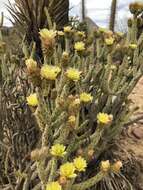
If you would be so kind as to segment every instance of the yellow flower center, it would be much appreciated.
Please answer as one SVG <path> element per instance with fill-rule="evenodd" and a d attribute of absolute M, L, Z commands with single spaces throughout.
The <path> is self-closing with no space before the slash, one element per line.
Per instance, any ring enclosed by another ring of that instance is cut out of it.
<path fill-rule="evenodd" d="M 76 176 L 75 171 L 75 167 L 73 163 L 68 162 L 66 163 L 62 165 L 61 164 L 60 171 L 60 175 L 64 177 L 71 178 L 77 177 Z"/>
<path fill-rule="evenodd" d="M 31 95 L 26 98 L 27 100 L 27 104 L 30 106 L 37 106 L 38 105 L 38 101 L 36 93 L 32 93 L 34 94 L 29 94 Z"/>
<path fill-rule="evenodd" d="M 109 171 L 110 167 L 110 163 L 109 160 L 105 160 L 107 161 L 103 161 L 102 160 L 101 165 L 100 167 L 101 171 L 105 172 Z"/>
<path fill-rule="evenodd" d="M 77 35 L 81 37 L 85 37 L 85 32 L 81 31 L 77 31 Z"/>
<path fill-rule="evenodd" d="M 37 62 L 30 58 L 31 59 L 27 59 L 25 63 L 27 67 L 28 70 L 31 71 L 35 71 L 37 68 Z"/>
<path fill-rule="evenodd" d="M 103 124 L 107 124 L 111 122 L 112 120 L 112 115 L 109 115 L 105 113 L 98 113 L 97 118 L 97 122 Z"/>
<path fill-rule="evenodd" d="M 64 32 L 63 31 L 59 31 L 56 33 L 60 36 L 64 36 Z"/>
<path fill-rule="evenodd" d="M 92 101 L 93 100 L 93 96 L 90 95 L 92 94 L 87 93 L 83 92 L 85 93 L 81 93 L 80 96 L 80 101 L 83 102 L 87 103 Z"/>
<path fill-rule="evenodd" d="M 50 182 L 52 183 L 48 183 L 46 187 L 46 190 L 62 190 L 62 189 L 61 185 L 57 182 Z"/>
<path fill-rule="evenodd" d="M 129 43 L 129 48 L 133 49 L 133 50 L 137 49 L 137 44 L 132 44 L 134 43 L 130 44 Z"/>
<path fill-rule="evenodd" d="M 51 151 L 50 151 L 53 156 L 63 157 L 66 153 L 65 149 L 66 147 L 64 145 L 60 144 L 55 144 L 55 145 L 51 147 Z"/>
<path fill-rule="evenodd" d="M 56 66 L 44 65 L 43 67 L 42 65 L 41 72 L 41 76 L 46 79 L 51 80 L 55 80 L 58 74 L 60 73 L 61 69 L 60 68 Z"/>
<path fill-rule="evenodd" d="M 85 49 L 85 44 L 82 42 L 76 42 L 74 46 L 75 50 L 79 52 L 86 50 Z"/>
<path fill-rule="evenodd" d="M 75 158 L 74 161 L 74 165 L 77 171 L 82 172 L 80 171 L 85 171 L 86 166 L 87 168 L 87 163 L 85 159 L 80 156 L 80 157 Z"/>
<path fill-rule="evenodd" d="M 71 68 L 67 70 L 66 75 L 70 80 L 76 81 L 80 80 L 80 76 L 81 72 L 76 69 L 72 68 Z"/>
<path fill-rule="evenodd" d="M 72 31 L 72 27 L 71 26 L 68 26 L 64 27 L 64 32 L 66 33 L 70 33 Z"/>
<path fill-rule="evenodd" d="M 106 45 L 110 46 L 111 45 L 114 43 L 114 38 L 110 37 L 111 38 L 106 38 L 105 41 Z"/>
<path fill-rule="evenodd" d="M 56 31 L 52 30 L 49 30 L 45 28 L 43 29 L 41 29 L 39 33 L 41 37 L 43 40 L 46 39 L 54 39 L 56 35 Z"/>

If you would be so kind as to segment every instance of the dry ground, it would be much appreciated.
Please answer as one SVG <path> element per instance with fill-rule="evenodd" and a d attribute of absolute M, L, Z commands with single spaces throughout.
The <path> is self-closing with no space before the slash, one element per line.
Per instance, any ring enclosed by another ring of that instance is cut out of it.
<path fill-rule="evenodd" d="M 139 110 L 135 113 L 134 117 L 137 118 L 142 118 L 129 126 L 124 130 L 122 135 L 117 145 L 118 149 L 117 153 L 115 150 L 115 154 L 117 158 L 118 157 L 122 160 L 124 164 L 124 168 L 123 169 L 126 176 L 129 180 L 134 186 L 134 190 L 143 190 L 143 77 L 142 77 L 135 88 L 130 96 L 130 97 L 133 102 L 133 104 L 139 106 Z"/>

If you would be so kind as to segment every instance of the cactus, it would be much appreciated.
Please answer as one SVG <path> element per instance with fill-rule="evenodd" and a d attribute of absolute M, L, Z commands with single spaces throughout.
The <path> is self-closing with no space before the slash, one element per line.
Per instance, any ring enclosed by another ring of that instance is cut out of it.
<path fill-rule="evenodd" d="M 122 162 L 103 161 L 101 155 L 108 150 L 110 146 L 119 135 L 133 113 L 137 108 L 130 108 L 130 103 L 128 97 L 143 74 L 143 69 L 142 60 L 143 50 L 142 46 L 143 42 L 143 32 L 138 36 L 138 29 L 135 23 L 130 29 L 130 34 L 127 41 L 124 34 L 118 32 L 114 33 L 105 29 L 101 28 L 95 30 L 92 37 L 80 31 L 78 31 L 69 26 L 64 27 L 63 31 L 56 31 L 54 27 L 50 30 L 45 28 L 39 31 L 42 48 L 43 60 L 37 60 L 35 55 L 35 42 L 30 50 L 23 41 L 25 59 L 25 68 L 28 79 L 27 99 L 23 99 L 29 106 L 36 120 L 40 136 L 37 140 L 37 145 L 35 149 L 30 152 L 31 157 L 26 168 L 14 169 L 20 171 L 17 176 L 12 171 L 12 177 L 8 176 L 9 184 L 15 189 L 21 189 L 64 190 L 84 190 L 94 188 L 102 180 L 119 173 L 122 166 Z M 126 187 L 131 188 L 130 183 L 125 180 Z M 133 17 L 133 22 L 136 22 L 136 17 Z M 123 56 L 116 56 L 121 53 Z M 5 165 L 9 165 L 7 161 Z"/>
<path fill-rule="evenodd" d="M 114 31 L 115 25 L 116 16 L 117 8 L 117 0 L 112 0 L 111 9 L 110 17 L 109 24 L 109 29 L 112 31 Z"/>

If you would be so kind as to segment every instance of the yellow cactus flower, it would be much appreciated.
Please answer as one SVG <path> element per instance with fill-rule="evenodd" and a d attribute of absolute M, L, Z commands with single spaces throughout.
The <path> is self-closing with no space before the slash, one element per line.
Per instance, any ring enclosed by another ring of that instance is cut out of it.
<path fill-rule="evenodd" d="M 63 62 L 67 62 L 69 59 L 69 53 L 67 52 L 63 52 L 62 55 L 62 60 Z"/>
<path fill-rule="evenodd" d="M 64 32 L 63 31 L 59 31 L 56 33 L 60 36 L 64 36 Z"/>
<path fill-rule="evenodd" d="M 98 113 L 97 118 L 97 122 L 103 124 L 108 124 L 112 121 L 113 117 L 112 115 L 108 115 L 107 113 Z"/>
<path fill-rule="evenodd" d="M 137 49 L 137 44 L 135 44 L 131 43 L 130 45 L 129 43 L 129 48 L 133 49 L 133 50 Z"/>
<path fill-rule="evenodd" d="M 67 57 L 65 58 L 69 57 L 69 53 L 65 51 L 65 52 L 62 53 L 62 57 Z"/>
<path fill-rule="evenodd" d="M 91 96 L 91 94 L 83 92 L 83 93 L 80 94 L 80 101 L 86 103 L 91 102 L 93 100 L 93 96 Z"/>
<path fill-rule="evenodd" d="M 111 38 L 106 38 L 105 40 L 105 44 L 108 46 L 113 45 L 114 41 L 114 38 L 110 37 Z"/>
<path fill-rule="evenodd" d="M 28 58 L 25 62 L 26 66 L 27 66 L 27 70 L 30 71 L 36 71 L 37 69 L 37 62 L 35 61 L 31 58 L 29 60 Z"/>
<path fill-rule="evenodd" d="M 71 26 L 68 26 L 64 27 L 64 32 L 66 33 L 70 33 L 72 31 L 72 27 Z"/>
<path fill-rule="evenodd" d="M 77 33 L 76 34 L 80 37 L 84 38 L 85 36 L 85 32 L 81 31 L 77 31 Z"/>
<path fill-rule="evenodd" d="M 73 81 L 79 81 L 80 80 L 80 76 L 81 72 L 78 70 L 73 68 L 69 68 L 66 73 L 67 78 Z"/>
<path fill-rule="evenodd" d="M 110 164 L 109 160 L 105 160 L 107 161 L 102 161 L 100 166 L 100 170 L 104 172 L 108 172 L 110 169 Z"/>
<path fill-rule="evenodd" d="M 30 94 L 26 99 L 27 99 L 27 103 L 29 106 L 33 106 L 34 107 L 38 105 L 38 101 L 36 93 L 32 93 L 34 94 Z"/>
<path fill-rule="evenodd" d="M 41 29 L 39 33 L 41 38 L 44 40 L 45 39 L 50 39 L 48 40 L 53 39 L 54 39 L 56 35 L 56 31 L 52 30 L 49 30 L 45 28 L 43 29 Z"/>
<path fill-rule="evenodd" d="M 107 31 L 107 29 L 105 28 L 100 27 L 99 30 L 99 32 L 103 33 Z"/>
<path fill-rule="evenodd" d="M 52 56 L 54 52 L 55 40 L 55 38 L 57 34 L 57 32 L 53 30 L 49 30 L 45 28 L 41 30 L 40 29 L 39 35 L 40 33 L 40 37 L 42 44 L 42 50 L 44 55 L 48 56 Z"/>
<path fill-rule="evenodd" d="M 75 157 L 73 164 L 74 162 L 74 165 L 76 169 L 76 170 L 80 172 L 85 171 L 86 167 L 87 167 L 87 163 L 85 159 L 80 156 L 76 158 Z"/>
<path fill-rule="evenodd" d="M 66 154 L 65 148 L 66 148 L 64 145 L 60 144 L 56 144 L 52 146 L 50 152 L 53 156 L 62 157 Z"/>
<path fill-rule="evenodd" d="M 71 127 L 75 127 L 76 121 L 76 117 L 74 115 L 70 115 L 72 116 L 69 116 L 68 121 L 68 125 Z"/>
<path fill-rule="evenodd" d="M 61 69 L 59 67 L 55 66 L 47 65 L 43 65 L 41 69 L 41 74 L 42 78 L 44 78 L 50 80 L 55 80 L 58 74 L 60 73 Z"/>
<path fill-rule="evenodd" d="M 76 119 L 76 117 L 72 115 L 72 117 L 71 115 L 68 119 L 68 123 L 75 123 Z"/>
<path fill-rule="evenodd" d="M 117 35 L 121 37 L 125 36 L 124 35 L 124 33 L 120 32 L 116 32 Z"/>
<path fill-rule="evenodd" d="M 46 189 L 47 190 L 62 190 L 62 189 L 61 185 L 57 182 L 51 182 L 47 184 Z"/>
<path fill-rule="evenodd" d="M 79 52 L 86 50 L 85 49 L 85 43 L 81 41 L 82 42 L 76 42 L 74 46 L 74 49 Z"/>
<path fill-rule="evenodd" d="M 112 166 L 113 167 L 111 167 L 113 172 L 118 173 L 123 165 L 121 161 L 119 161 L 115 162 Z"/>
<path fill-rule="evenodd" d="M 68 178 L 75 178 L 76 177 L 75 170 L 76 169 L 73 163 L 69 162 L 66 163 L 60 166 L 60 176 L 62 176 Z"/>

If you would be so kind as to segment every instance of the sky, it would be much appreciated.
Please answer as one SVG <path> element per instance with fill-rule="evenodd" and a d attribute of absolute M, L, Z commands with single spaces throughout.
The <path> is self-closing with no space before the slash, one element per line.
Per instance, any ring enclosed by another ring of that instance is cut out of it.
<path fill-rule="evenodd" d="M 97 24 L 102 27 L 106 27 L 108 24 L 107 20 L 108 21 L 110 13 L 111 0 L 85 0 L 86 4 L 86 15 L 93 19 L 96 23 Z M 130 14 L 128 10 L 128 4 L 136 0 L 118 0 L 118 9 L 117 20 L 123 21 L 129 17 L 130 17 Z M 81 0 L 70 0 L 70 6 L 71 10 L 70 11 L 70 15 L 76 16 L 80 16 L 80 10 Z M 9 2 L 7 1 L 9 0 L 0 0 L 0 12 L 4 12 L 5 17 L 9 17 L 9 15 L 7 11 L 6 10 L 5 3 Z M 5 20 L 4 24 L 8 26 L 10 25 L 10 23 L 7 18 Z M 10 0 L 10 2 L 13 2 L 13 0 Z M 139 1 L 143 1 L 143 0 L 141 0 Z"/>

